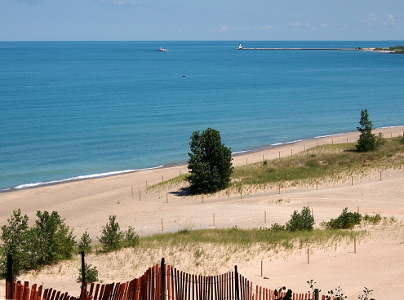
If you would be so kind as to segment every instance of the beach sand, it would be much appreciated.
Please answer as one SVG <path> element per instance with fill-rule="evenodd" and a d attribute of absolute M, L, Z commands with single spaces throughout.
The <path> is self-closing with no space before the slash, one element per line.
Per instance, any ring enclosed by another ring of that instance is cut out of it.
<path fill-rule="evenodd" d="M 372 235 L 358 242 L 357 253 L 353 253 L 353 245 L 348 243 L 326 248 L 316 246 L 310 249 L 310 263 L 307 262 L 307 248 L 292 252 L 272 253 L 251 249 L 250 253 L 230 254 L 222 253 L 223 249 L 203 249 L 204 253 L 211 252 L 203 263 L 196 268 L 194 260 L 189 254 L 172 253 L 167 249 L 151 249 L 148 257 L 139 258 L 139 253 L 132 249 L 120 251 L 107 267 L 103 256 L 89 255 L 86 260 L 97 267 L 104 283 L 128 280 L 140 275 L 153 264 L 159 263 L 161 257 L 165 257 L 167 263 L 185 272 L 196 272 L 207 275 L 215 275 L 208 272 L 222 273 L 233 270 L 234 265 L 238 265 L 239 272 L 255 284 L 274 289 L 284 285 L 296 292 L 304 292 L 308 290 L 307 280 L 314 279 L 323 293 L 340 286 L 351 299 L 356 299 L 365 286 L 373 290 L 374 299 L 401 299 L 404 288 L 404 229 L 400 222 L 404 222 L 404 170 L 380 170 L 365 177 L 329 185 L 297 187 L 279 190 L 247 190 L 242 195 L 234 193 L 220 193 L 210 196 L 185 196 L 178 193 L 181 186 L 162 187 L 147 189 L 152 185 L 186 173 L 187 165 L 142 171 L 101 178 L 84 180 L 9 192 L 0 194 L 0 226 L 6 224 L 13 211 L 21 208 L 23 214 L 28 214 L 32 226 L 37 210 L 57 211 L 74 232 L 77 239 L 87 230 L 94 242 L 100 234 L 101 228 L 107 223 L 109 215 L 116 215 L 122 231 L 132 225 L 140 236 L 186 229 L 217 228 L 253 228 L 268 227 L 275 222 L 283 224 L 289 220 L 293 211 L 308 205 L 313 210 L 316 224 L 337 217 L 345 207 L 363 214 L 379 213 L 383 217 L 395 217 L 398 221 L 393 229 L 370 228 Z M 309 148 L 324 144 L 354 142 L 359 134 L 355 132 L 302 141 L 236 156 L 232 162 L 236 166 L 292 155 Z M 78 274 L 79 260 L 77 256 L 73 261 L 66 262 L 46 269 L 39 273 L 20 276 L 18 280 L 27 280 L 52 288 L 77 294 L 78 285 L 75 281 Z M 376 129 L 375 133 L 382 132 L 385 137 L 402 136 L 404 127 Z M 118 255 L 133 259 L 133 263 L 113 265 L 113 260 L 119 261 Z M 4 298 L 4 280 L 0 284 L 0 298 Z M 263 277 L 259 276 L 261 261 L 263 265 Z M 228 254 L 226 261 L 221 261 Z"/>

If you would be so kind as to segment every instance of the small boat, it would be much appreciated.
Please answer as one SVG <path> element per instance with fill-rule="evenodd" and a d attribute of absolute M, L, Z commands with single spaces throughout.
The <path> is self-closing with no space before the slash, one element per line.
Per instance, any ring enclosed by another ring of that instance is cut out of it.
<path fill-rule="evenodd" d="M 238 47 L 237 46 L 236 50 L 242 50 L 243 48 L 242 44 L 240 43 Z"/>
<path fill-rule="evenodd" d="M 163 52 L 168 52 L 168 50 L 164 48 L 161 47 L 157 50 Z"/>

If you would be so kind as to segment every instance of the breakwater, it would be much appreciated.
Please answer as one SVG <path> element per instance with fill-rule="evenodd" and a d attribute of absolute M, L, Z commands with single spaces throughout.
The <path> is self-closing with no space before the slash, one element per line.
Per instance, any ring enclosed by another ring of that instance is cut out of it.
<path fill-rule="evenodd" d="M 343 51 L 361 51 L 372 50 L 374 49 L 368 48 L 250 48 L 238 47 L 234 50 L 324 50 Z"/>

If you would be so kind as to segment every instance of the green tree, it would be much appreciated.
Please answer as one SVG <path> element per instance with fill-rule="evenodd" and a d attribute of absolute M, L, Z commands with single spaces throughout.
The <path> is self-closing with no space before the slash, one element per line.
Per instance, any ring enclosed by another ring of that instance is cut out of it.
<path fill-rule="evenodd" d="M 123 244 L 124 234 L 120 229 L 120 225 L 116 222 L 116 215 L 112 215 L 110 216 L 109 217 L 109 223 L 102 227 L 102 234 L 99 240 L 102 245 L 103 249 L 104 252 L 108 252 L 122 248 Z"/>
<path fill-rule="evenodd" d="M 309 207 L 304 207 L 300 213 L 298 211 L 294 211 L 292 215 L 291 214 L 291 218 L 286 224 L 286 230 L 291 231 L 298 231 L 305 230 L 309 231 L 313 230 L 313 227 L 315 222 L 310 210 Z"/>
<path fill-rule="evenodd" d="M 3 277 L 6 273 L 6 260 L 7 254 L 11 254 L 13 257 L 13 271 L 15 275 L 21 274 L 24 270 L 29 269 L 29 255 L 27 242 L 29 230 L 28 221 L 28 215 L 22 215 L 20 209 L 16 210 L 18 211 L 13 211 L 13 214 L 10 219 L 7 219 L 8 225 L 4 225 L 1 227 L 2 231 L 1 238 L 3 245 L 0 249 L 0 272 Z"/>
<path fill-rule="evenodd" d="M 357 129 L 360 133 L 360 134 L 357 145 L 356 146 L 357 151 L 362 152 L 372 151 L 376 150 L 378 146 L 383 142 L 381 134 L 377 138 L 376 135 L 372 133 L 372 123 L 369 119 L 369 114 L 367 110 L 366 109 L 361 111 L 361 117 L 359 122 L 360 126 L 361 127 L 357 127 Z"/>
<path fill-rule="evenodd" d="M 31 243 L 32 255 L 32 266 L 39 267 L 58 262 L 58 261 L 71 258 L 74 252 L 76 244 L 72 231 L 69 228 L 64 222 L 64 221 L 55 210 L 50 214 L 46 211 L 43 212 L 37 211 L 35 225 L 31 229 L 29 242 Z"/>
<path fill-rule="evenodd" d="M 222 144 L 219 131 L 209 128 L 201 133 L 197 131 L 194 132 L 191 137 L 190 147 L 191 153 L 189 153 L 188 169 L 190 170 L 190 174 L 186 179 L 190 184 L 190 189 L 193 194 L 212 193 L 223 189 L 227 187 L 231 180 L 231 175 L 233 171 L 231 152 L 230 148 L 226 147 Z"/>
<path fill-rule="evenodd" d="M 92 251 L 91 243 L 92 241 L 87 231 L 82 235 L 82 236 L 78 244 L 78 252 L 84 251 L 87 254 L 91 253 Z"/>

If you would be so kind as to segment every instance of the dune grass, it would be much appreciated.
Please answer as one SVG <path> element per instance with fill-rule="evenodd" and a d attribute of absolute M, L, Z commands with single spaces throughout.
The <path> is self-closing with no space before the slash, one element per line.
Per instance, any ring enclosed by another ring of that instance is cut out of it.
<path fill-rule="evenodd" d="M 199 244 L 208 244 L 222 246 L 236 246 L 241 249 L 250 247 L 258 244 L 267 249 L 290 249 L 304 245 L 330 245 L 341 243 L 368 234 L 363 230 L 359 231 L 345 230 L 324 230 L 316 229 L 312 231 L 298 231 L 294 232 L 284 231 L 273 231 L 266 228 L 254 229 L 247 230 L 234 227 L 229 229 L 214 229 L 194 230 L 184 229 L 174 233 L 165 233 L 141 238 L 139 247 L 151 248 L 158 247 L 184 247 L 182 248 L 195 247 Z"/>
<path fill-rule="evenodd" d="M 291 156 L 235 168 L 232 179 L 239 184 L 260 184 L 277 183 L 287 181 L 299 181 L 304 180 L 308 181 L 341 180 L 357 175 L 363 175 L 375 169 L 379 170 L 404 168 L 404 145 L 401 138 L 386 139 L 379 150 L 371 152 L 359 152 L 355 151 L 355 143 L 346 144 L 326 145 L 315 147 Z"/>
<path fill-rule="evenodd" d="M 238 193 L 246 186 L 260 188 L 270 188 L 276 186 L 288 187 L 302 185 L 313 185 L 325 183 L 332 183 L 345 182 L 353 177 L 360 177 L 365 176 L 373 172 L 378 172 L 390 169 L 404 169 L 404 138 L 402 137 L 384 139 L 383 145 L 377 151 L 367 152 L 356 152 L 355 147 L 356 143 L 348 143 L 318 146 L 298 153 L 292 156 L 236 167 L 235 168 L 231 178 L 232 181 L 230 187 L 225 191 L 227 194 Z M 186 173 L 176 177 L 149 187 L 150 189 L 183 188 L 187 186 L 186 177 Z"/>

